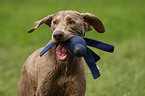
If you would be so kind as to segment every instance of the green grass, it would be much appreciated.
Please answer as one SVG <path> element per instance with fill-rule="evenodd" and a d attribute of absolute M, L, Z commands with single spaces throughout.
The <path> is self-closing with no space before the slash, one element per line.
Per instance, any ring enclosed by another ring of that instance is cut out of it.
<path fill-rule="evenodd" d="M 115 45 L 115 52 L 112 54 L 93 49 L 95 51 L 101 56 L 101 60 L 97 62 L 101 72 L 101 77 L 95 80 L 93 78 L 87 66 L 87 87 L 86 96 L 145 96 L 145 64 L 144 66 L 145 60 L 145 32 L 144 21 L 145 17 L 144 6 L 145 0 L 99 0 L 101 1 L 95 0 L 36 0 L 1 0 L 0 3 L 0 96 L 16 96 L 16 90 L 18 81 L 20 77 L 21 69 L 23 64 L 27 58 L 32 52 L 45 45 L 51 38 L 50 29 L 45 24 L 39 28 L 32 34 L 27 34 L 27 31 L 32 27 L 34 22 L 50 14 L 52 14 L 62 10 L 75 10 L 81 12 L 88 12 L 93 14 L 99 17 L 104 24 L 106 29 L 106 33 L 102 34 L 97 33 L 93 30 L 87 33 L 87 37 L 95 39 Z"/>

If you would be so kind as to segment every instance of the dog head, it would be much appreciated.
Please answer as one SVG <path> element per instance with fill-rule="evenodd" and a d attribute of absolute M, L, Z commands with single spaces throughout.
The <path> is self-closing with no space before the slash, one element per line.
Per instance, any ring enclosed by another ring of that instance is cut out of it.
<path fill-rule="evenodd" d="M 55 14 L 50 15 L 40 20 L 35 22 L 34 26 L 35 27 L 31 29 L 27 32 L 30 33 L 34 31 L 34 30 L 44 23 L 48 25 L 51 29 L 52 37 L 52 41 L 56 43 L 60 42 L 56 49 L 56 53 L 59 60 L 63 60 L 66 59 L 67 55 L 67 53 L 66 48 L 64 43 L 60 43 L 63 42 L 64 42 L 71 38 L 73 36 L 78 35 L 84 37 L 86 32 L 91 30 L 91 25 L 97 32 L 102 33 L 104 33 L 105 30 L 103 25 L 101 21 L 95 16 L 89 13 L 81 13 L 74 11 L 68 10 L 70 11 L 61 11 Z"/>

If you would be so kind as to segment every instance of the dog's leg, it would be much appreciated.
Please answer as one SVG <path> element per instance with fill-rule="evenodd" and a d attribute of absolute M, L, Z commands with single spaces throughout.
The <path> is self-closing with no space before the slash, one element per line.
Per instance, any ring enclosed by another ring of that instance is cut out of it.
<path fill-rule="evenodd" d="M 17 96 L 34 96 L 35 92 L 33 89 L 33 88 L 30 83 L 28 76 L 26 72 L 25 66 L 24 64 L 23 68 L 20 80 L 18 84 L 17 91 Z"/>

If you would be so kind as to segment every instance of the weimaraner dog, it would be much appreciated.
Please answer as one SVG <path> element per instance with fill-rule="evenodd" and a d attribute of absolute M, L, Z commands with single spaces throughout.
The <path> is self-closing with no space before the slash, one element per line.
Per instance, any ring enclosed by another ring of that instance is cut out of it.
<path fill-rule="evenodd" d="M 39 56 L 40 52 L 44 49 L 44 47 L 37 50 L 31 55 L 30 55 L 26 61 L 23 66 L 20 80 L 18 84 L 17 91 L 18 96 L 85 96 L 86 84 L 85 67 L 85 63 L 83 58 L 82 57 L 78 57 L 72 54 L 67 50 L 65 41 L 72 37 L 73 36 L 78 35 L 84 37 L 86 32 L 91 30 L 91 25 L 97 32 L 102 33 L 105 31 L 104 27 L 101 21 L 95 16 L 89 13 L 81 13 L 74 11 L 68 10 L 70 11 L 61 11 L 55 14 L 47 16 L 41 20 L 35 22 L 34 27 L 27 32 L 30 33 L 34 31 L 34 30 L 44 23 L 48 25 L 51 29 L 52 37 L 52 39 L 48 44 L 52 42 L 52 41 L 60 44 L 54 46 L 41 57 Z"/>

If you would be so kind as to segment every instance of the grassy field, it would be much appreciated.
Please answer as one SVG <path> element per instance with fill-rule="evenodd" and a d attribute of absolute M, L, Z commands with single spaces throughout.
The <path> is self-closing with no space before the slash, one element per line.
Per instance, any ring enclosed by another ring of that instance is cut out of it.
<path fill-rule="evenodd" d="M 52 14 L 62 10 L 75 10 L 81 12 L 88 12 L 93 14 L 99 17 L 104 24 L 107 33 L 101 34 L 98 33 L 93 30 L 87 33 L 87 37 L 99 40 L 108 43 L 115 45 L 115 52 L 112 54 L 93 49 L 97 53 L 101 55 L 101 60 L 97 63 L 100 69 L 101 73 L 101 77 L 95 80 L 93 78 L 87 66 L 87 87 L 86 96 L 145 96 L 145 34 L 145 22 L 144 24 L 145 16 L 144 7 L 145 0 L 83 0 L 10 0 L 0 0 L 0 96 L 16 96 L 16 91 L 18 80 L 19 80 L 22 66 L 25 61 L 30 54 L 37 49 L 47 44 L 47 43 L 51 38 L 50 29 L 45 24 L 39 28 L 32 34 L 27 34 L 27 31 L 32 27 L 34 22 L 50 14 Z"/>

